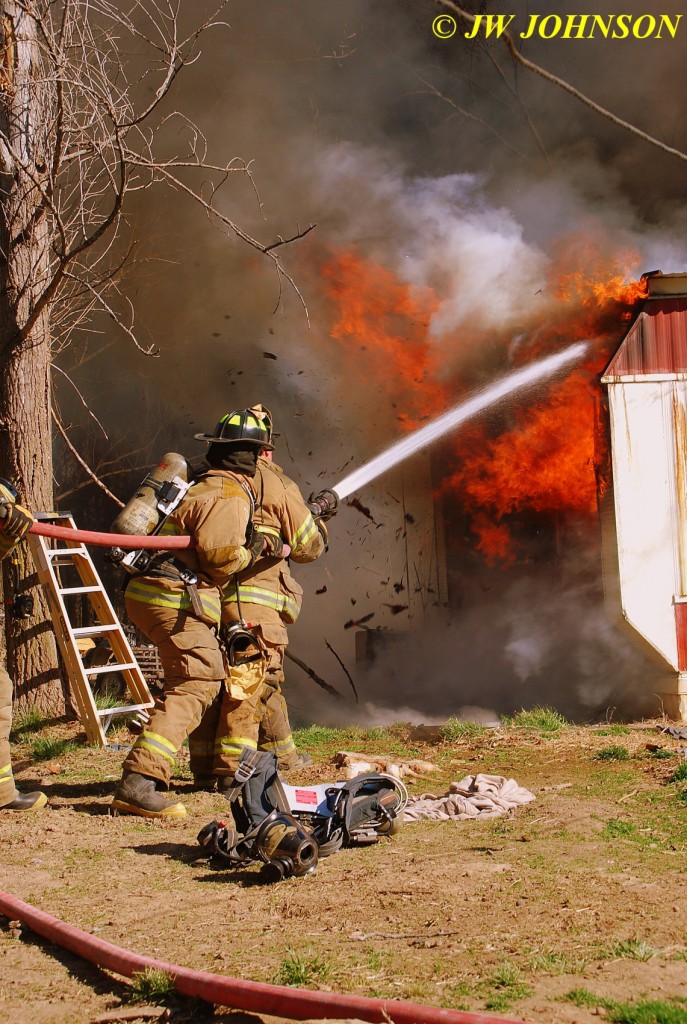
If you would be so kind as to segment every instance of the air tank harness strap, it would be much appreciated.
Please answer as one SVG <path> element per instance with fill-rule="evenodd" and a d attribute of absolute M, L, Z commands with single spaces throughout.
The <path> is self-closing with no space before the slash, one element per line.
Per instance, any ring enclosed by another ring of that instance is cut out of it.
<path fill-rule="evenodd" d="M 186 566 L 179 560 L 173 557 L 166 557 L 156 565 L 153 561 L 140 575 L 169 579 L 183 582 L 188 593 L 194 614 L 201 618 L 206 615 L 197 589 L 198 577 Z"/>

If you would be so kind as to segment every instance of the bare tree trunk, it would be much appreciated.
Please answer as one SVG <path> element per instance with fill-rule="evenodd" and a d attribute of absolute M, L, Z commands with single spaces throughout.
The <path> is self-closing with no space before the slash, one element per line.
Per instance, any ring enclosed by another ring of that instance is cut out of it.
<path fill-rule="evenodd" d="M 141 352 L 155 354 L 138 341 L 131 302 L 120 290 L 116 278 L 130 246 L 119 235 L 126 194 L 165 184 L 186 194 L 223 232 L 234 234 L 271 261 L 281 283 L 288 280 L 302 301 L 299 290 L 282 265 L 277 250 L 313 228 L 267 243 L 252 237 L 224 213 L 217 200 L 221 189 L 239 173 L 252 181 L 250 166 L 237 158 L 216 165 L 208 160 L 207 139 L 181 111 L 170 111 L 166 99 L 183 68 L 198 59 L 200 36 L 226 25 L 221 15 L 229 0 L 199 4 L 198 21 L 186 35 L 182 29 L 181 4 L 147 0 L 121 5 L 90 0 L 0 0 L 0 475 L 13 479 L 25 504 L 34 511 L 52 510 L 51 395 L 50 389 L 51 347 L 59 351 L 69 345 L 74 328 L 82 332 L 93 316 L 106 316 Z M 60 712 L 64 704 L 53 635 L 24 544 L 2 565 L 5 595 L 30 593 L 34 600 L 34 614 L 25 620 L 9 615 L 7 630 L 8 661 L 20 701 Z"/>
<path fill-rule="evenodd" d="M 35 299 L 45 287 L 49 268 L 49 228 L 41 193 L 35 187 L 46 174 L 46 154 L 41 151 L 42 127 L 47 120 L 46 81 L 38 82 L 39 57 L 34 22 L 16 3 L 1 3 L 0 10 L 2 34 L 0 56 L 0 128 L 9 143 L 0 146 L 0 245 L 3 253 L 0 268 L 0 370 L 3 376 L 0 397 L 0 474 L 16 484 L 22 501 L 32 510 L 52 510 L 52 463 L 50 397 L 50 329 L 47 306 L 35 317 Z M 6 623 L 8 668 L 13 678 L 19 704 L 35 704 L 48 713 L 63 713 L 64 697 L 52 628 L 26 543 L 22 543 L 3 565 L 4 592 L 9 603 L 17 595 L 31 595 L 35 601 L 32 615 L 22 620 L 8 612 Z"/>

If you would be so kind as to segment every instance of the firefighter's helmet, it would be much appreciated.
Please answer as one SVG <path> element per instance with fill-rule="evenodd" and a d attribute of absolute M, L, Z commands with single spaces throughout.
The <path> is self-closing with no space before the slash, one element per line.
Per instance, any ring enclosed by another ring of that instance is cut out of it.
<path fill-rule="evenodd" d="M 223 416 L 218 422 L 212 434 L 202 433 L 194 435 L 195 439 L 211 443 L 246 443 L 270 450 L 274 448 L 272 442 L 272 423 L 271 414 L 259 404 L 253 407 L 236 410 Z"/>

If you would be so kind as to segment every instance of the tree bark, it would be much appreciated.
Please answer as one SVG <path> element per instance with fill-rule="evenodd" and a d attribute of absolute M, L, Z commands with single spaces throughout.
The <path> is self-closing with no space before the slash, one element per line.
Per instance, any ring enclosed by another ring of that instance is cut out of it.
<path fill-rule="evenodd" d="M 50 400 L 51 341 L 48 305 L 27 330 L 38 296 L 46 286 L 49 270 L 50 228 L 39 186 L 46 176 L 47 158 L 44 133 L 50 114 L 50 82 L 42 75 L 34 21 L 15 3 L 0 3 L 0 127 L 9 145 L 0 144 L 0 355 L 0 475 L 12 481 L 20 492 L 20 501 L 35 511 L 53 510 Z M 19 705 L 36 705 L 48 714 L 64 713 L 64 690 L 58 666 L 55 640 L 44 597 L 37 580 L 26 542 L 22 542 L 3 564 L 3 583 L 8 609 L 6 621 L 7 659 Z M 35 604 L 30 618 L 19 618 L 12 614 L 12 599 L 17 596 L 32 595 Z"/>

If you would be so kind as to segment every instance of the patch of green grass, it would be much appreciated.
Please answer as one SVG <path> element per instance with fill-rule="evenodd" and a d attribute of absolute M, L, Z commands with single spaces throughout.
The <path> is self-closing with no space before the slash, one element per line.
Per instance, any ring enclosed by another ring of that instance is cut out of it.
<path fill-rule="evenodd" d="M 343 729 L 314 725 L 294 730 L 294 741 L 298 747 L 313 753 L 328 754 L 337 750 L 355 750 L 364 754 L 368 749 L 378 752 L 381 746 L 389 753 L 398 753 L 406 757 L 422 755 L 422 750 L 409 741 L 409 727 L 406 723 L 388 727 L 377 726 L 368 728 L 353 726 Z"/>
<path fill-rule="evenodd" d="M 671 782 L 676 782 L 683 781 L 687 780 L 687 759 L 681 763 L 673 774 L 670 779 Z"/>
<path fill-rule="evenodd" d="M 95 705 L 98 710 L 106 710 L 122 706 L 122 698 L 113 693 L 98 693 L 94 695 L 94 701 Z"/>
<path fill-rule="evenodd" d="M 616 744 L 600 749 L 594 756 L 594 760 L 601 760 L 605 761 L 612 760 L 620 761 L 629 759 L 630 754 L 627 748 L 621 745 Z"/>
<path fill-rule="evenodd" d="M 602 736 L 617 735 L 627 735 L 632 731 L 629 727 L 619 724 L 612 724 L 597 731 L 596 735 Z"/>
<path fill-rule="evenodd" d="M 595 995 L 584 988 L 570 990 L 563 998 L 578 1007 L 588 1009 L 601 1008 L 606 1011 L 605 1019 L 616 1024 L 687 1024 L 687 1011 L 679 1004 L 683 1001 L 679 999 L 649 1001 L 645 1000 L 623 1003 Z"/>
<path fill-rule="evenodd" d="M 531 993 L 532 989 L 530 985 L 523 981 L 521 970 L 509 961 L 504 961 L 491 976 L 488 983 L 494 990 L 485 1001 L 485 1008 L 499 1012 L 506 1010 L 514 1002 L 525 997 Z"/>
<path fill-rule="evenodd" d="M 471 739 L 479 737 L 485 734 L 487 730 L 486 726 L 482 723 L 457 719 L 455 716 L 450 716 L 440 729 L 440 734 L 443 740 L 447 742 L 454 742 L 465 739 Z"/>
<path fill-rule="evenodd" d="M 617 959 L 631 959 L 643 962 L 647 962 L 655 956 L 657 952 L 655 948 L 651 946 L 644 940 L 636 937 L 625 940 L 620 940 L 613 944 L 611 948 L 610 955 Z"/>
<path fill-rule="evenodd" d="M 557 976 L 565 974 L 581 973 L 586 968 L 588 960 L 582 957 L 573 958 L 564 953 L 549 950 L 533 954 L 530 959 L 531 968 L 548 974 Z"/>
<path fill-rule="evenodd" d="M 576 988 L 567 993 L 563 998 L 579 1008 L 593 1008 L 602 1005 L 603 1001 L 588 990 L 584 988 Z"/>
<path fill-rule="evenodd" d="M 607 840 L 622 839 L 637 839 L 637 830 L 635 825 L 630 822 L 617 819 L 609 819 L 604 829 L 600 834 L 600 838 Z"/>
<path fill-rule="evenodd" d="M 518 985 L 521 980 L 521 972 L 519 968 L 509 961 L 505 961 L 500 964 L 491 977 L 491 984 L 497 987 L 509 988 Z"/>
<path fill-rule="evenodd" d="M 665 1000 L 657 1000 L 655 1001 L 641 1001 L 634 1003 L 614 1003 L 607 1006 L 608 1020 L 616 1024 L 687 1024 L 687 1010 L 674 1002 Z"/>
<path fill-rule="evenodd" d="M 648 799 L 642 808 L 638 797 L 636 809 L 637 815 L 642 814 L 639 820 L 633 816 L 633 820 L 609 819 L 597 838 L 607 841 L 622 840 L 633 842 L 640 849 L 650 855 L 654 849 L 661 849 L 673 852 L 681 852 L 687 848 L 687 820 L 683 814 L 675 813 L 676 793 L 663 787 L 660 800 L 655 803 Z M 670 871 L 674 869 L 665 863 L 662 868 Z M 606 796 L 614 790 L 606 787 Z"/>
<path fill-rule="evenodd" d="M 451 986 L 450 994 L 452 998 L 468 997 L 474 995 L 474 986 L 466 980 L 462 980 Z"/>
<path fill-rule="evenodd" d="M 508 1010 L 517 997 L 511 991 L 500 991 L 496 992 L 485 1000 L 484 1007 L 487 1010 L 491 1010 L 500 1013 Z"/>
<path fill-rule="evenodd" d="M 366 957 L 365 965 L 371 970 L 377 972 L 384 970 L 388 962 L 388 953 L 377 950 L 371 950 Z"/>
<path fill-rule="evenodd" d="M 37 732 L 43 727 L 44 721 L 43 715 L 39 709 L 34 706 L 14 715 L 11 732 L 11 738 L 16 740 L 26 734 Z"/>
<path fill-rule="evenodd" d="M 378 740 L 387 739 L 389 734 L 387 730 L 381 727 L 373 727 L 365 730 L 365 738 L 368 740 L 373 742 Z"/>
<path fill-rule="evenodd" d="M 295 730 L 293 734 L 297 747 L 304 747 L 311 749 L 323 746 L 336 745 L 339 741 L 341 736 L 342 730 L 317 725 L 313 725 L 306 728 Z"/>
<path fill-rule="evenodd" d="M 571 724 L 566 718 L 554 709 L 548 706 L 536 706 L 528 710 L 522 709 L 512 716 L 502 716 L 502 722 L 504 726 L 535 729 L 551 733 L 557 733 Z"/>
<path fill-rule="evenodd" d="M 57 757 L 74 748 L 74 744 L 72 740 L 58 739 L 54 739 L 47 737 L 38 737 L 31 742 L 31 754 L 34 760 L 50 760 Z"/>
<path fill-rule="evenodd" d="M 656 759 L 669 759 L 675 757 L 674 753 L 669 750 L 665 748 L 659 748 L 651 752 L 651 756 Z"/>
<path fill-rule="evenodd" d="M 319 983 L 326 980 L 331 976 L 332 970 L 329 960 L 311 952 L 300 954 L 291 949 L 287 949 L 287 955 L 281 963 L 273 983 L 280 985 L 302 987 Z"/>
<path fill-rule="evenodd" d="M 129 1002 L 138 1004 L 153 1003 L 167 1003 L 174 992 L 174 982 L 171 974 L 156 968 L 146 968 L 145 971 L 132 974 L 130 989 L 128 996 Z"/>

